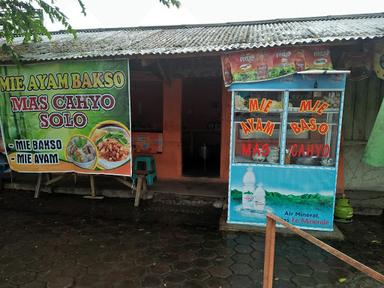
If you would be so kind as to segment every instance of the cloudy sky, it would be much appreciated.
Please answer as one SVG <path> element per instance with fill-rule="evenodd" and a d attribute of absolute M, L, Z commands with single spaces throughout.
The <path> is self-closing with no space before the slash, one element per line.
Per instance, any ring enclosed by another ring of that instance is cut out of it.
<path fill-rule="evenodd" d="M 193 0 L 181 0 L 182 5 L 181 9 L 173 8 L 167 8 L 157 0 L 83 0 L 87 9 L 87 17 L 82 16 L 76 0 L 57 0 L 58 4 L 69 18 L 73 26 L 78 29 L 83 28 L 120 27 L 187 24 L 208 23 L 216 23 L 259 20 L 294 17 L 322 16 L 329 15 L 384 12 L 384 0 L 322 0 L 318 1 L 308 0 Z M 50 31 L 62 29 L 57 25 L 53 25 L 47 22 Z"/>

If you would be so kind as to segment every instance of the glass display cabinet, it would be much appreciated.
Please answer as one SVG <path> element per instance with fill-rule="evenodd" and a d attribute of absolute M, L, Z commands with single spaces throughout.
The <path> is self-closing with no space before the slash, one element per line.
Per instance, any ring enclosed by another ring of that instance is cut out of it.
<path fill-rule="evenodd" d="M 321 230 L 333 230 L 333 215 L 336 186 L 336 181 L 339 153 L 340 133 L 346 73 L 337 71 L 317 73 L 310 71 L 262 82 L 233 84 L 229 87 L 232 92 L 231 142 L 228 222 L 258 225 L 265 225 L 266 219 L 265 214 L 269 211 L 281 217 L 290 223 L 303 228 Z"/>

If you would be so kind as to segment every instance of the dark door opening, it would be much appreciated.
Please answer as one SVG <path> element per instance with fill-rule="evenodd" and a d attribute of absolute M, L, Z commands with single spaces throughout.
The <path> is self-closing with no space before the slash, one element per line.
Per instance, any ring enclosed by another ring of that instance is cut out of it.
<path fill-rule="evenodd" d="M 221 105 L 221 79 L 217 78 L 192 78 L 184 80 L 183 84 L 182 121 L 182 170 L 184 176 L 201 177 L 219 177 L 220 173 L 220 165 Z"/>

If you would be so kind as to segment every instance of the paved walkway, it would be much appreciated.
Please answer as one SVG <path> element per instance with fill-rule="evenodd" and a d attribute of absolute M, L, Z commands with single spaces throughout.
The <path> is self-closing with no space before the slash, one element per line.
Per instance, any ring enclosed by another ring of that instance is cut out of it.
<path fill-rule="evenodd" d="M 213 287 L 261 287 L 264 240 L 263 236 L 243 233 L 222 233 L 214 229 L 202 226 L 196 227 L 159 223 L 153 224 L 124 220 L 103 220 L 96 218 L 64 215 L 42 214 L 5 209 L 0 207 L 0 287 L 21 287 L 25 288 L 56 287 Z M 278 237 L 277 242 L 274 287 L 384 287 L 354 270 L 345 266 L 342 262 L 298 238 L 290 238 Z M 330 244 L 383 273 L 384 269 L 384 225 L 382 217 L 373 218 L 357 218 L 353 224 L 345 224 L 340 226 L 347 237 L 348 241 Z M 70 210 L 71 206 L 67 204 L 66 209 Z"/>

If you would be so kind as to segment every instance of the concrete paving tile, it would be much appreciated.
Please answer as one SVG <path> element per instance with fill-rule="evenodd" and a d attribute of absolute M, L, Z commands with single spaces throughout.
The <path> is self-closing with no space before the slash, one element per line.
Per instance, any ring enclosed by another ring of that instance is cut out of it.
<path fill-rule="evenodd" d="M 263 282 L 263 271 L 261 270 L 255 270 L 250 273 L 249 273 L 248 277 L 253 281 L 254 285 L 258 286 L 259 284 Z"/>
<path fill-rule="evenodd" d="M 260 241 L 256 241 L 252 243 L 251 244 L 250 246 L 255 250 L 257 251 L 264 252 L 265 247 L 265 243 L 263 239 L 262 241 L 258 240 Z"/>
<path fill-rule="evenodd" d="M 193 268 L 185 272 L 188 278 L 194 280 L 194 279 L 199 280 L 204 280 L 210 277 L 210 274 L 205 270 L 198 268 Z"/>
<path fill-rule="evenodd" d="M 251 255 L 255 260 L 263 260 L 264 258 L 264 250 L 262 251 L 256 250 L 252 252 Z"/>
<path fill-rule="evenodd" d="M 76 286 L 80 286 L 89 287 L 95 283 L 100 282 L 102 276 L 97 274 L 85 274 L 87 275 L 83 275 L 77 278 L 75 278 L 75 282 Z"/>
<path fill-rule="evenodd" d="M 195 259 L 192 263 L 194 267 L 201 268 L 207 268 L 211 266 L 212 264 L 212 262 L 210 260 L 202 258 L 197 258 L 199 259 Z"/>
<path fill-rule="evenodd" d="M 186 251 L 182 253 L 181 252 L 178 256 L 178 259 L 175 261 L 186 261 L 191 262 L 200 257 L 197 256 L 197 251 Z"/>
<path fill-rule="evenodd" d="M 252 244 L 254 241 L 249 234 L 241 233 L 234 239 L 238 244 L 248 245 Z"/>
<path fill-rule="evenodd" d="M 144 287 L 158 287 L 162 286 L 162 282 L 158 276 L 152 275 L 146 275 L 141 281 L 141 286 Z"/>
<path fill-rule="evenodd" d="M 170 273 L 163 278 L 165 283 L 169 282 L 174 283 L 180 284 L 181 283 L 187 278 L 185 274 L 177 272 L 173 272 L 175 273 Z"/>
<path fill-rule="evenodd" d="M 273 287 L 276 288 L 295 288 L 300 286 L 297 286 L 288 280 L 278 279 L 280 280 L 274 280 L 273 283 Z"/>
<path fill-rule="evenodd" d="M 313 274 L 313 270 L 307 265 L 299 264 L 292 264 L 288 266 L 288 269 L 292 272 L 297 275 L 304 276 L 310 276 Z"/>
<path fill-rule="evenodd" d="M 294 254 L 290 253 L 286 255 L 286 257 L 291 263 L 296 264 L 300 264 L 307 265 L 309 263 L 309 259 L 305 256 L 302 254 Z"/>
<path fill-rule="evenodd" d="M 229 282 L 225 279 L 213 277 L 212 277 L 205 281 L 204 282 L 208 288 L 227 288 L 231 287 Z"/>
<path fill-rule="evenodd" d="M 316 278 L 317 283 L 322 283 L 333 284 L 337 283 L 337 278 L 327 272 L 316 271 L 312 276 L 315 280 Z"/>
<path fill-rule="evenodd" d="M 236 254 L 231 257 L 234 262 L 239 263 L 244 263 L 248 264 L 252 262 L 253 260 L 253 259 L 250 255 L 246 254 Z M 257 251 L 255 251 L 251 254 L 254 255 L 252 254 L 256 252 Z"/>
<path fill-rule="evenodd" d="M 16 260 L 15 261 L 10 263 L 6 265 L 1 268 L 2 273 L 9 276 L 16 274 L 19 271 L 27 270 L 28 271 L 37 272 L 36 270 L 44 271 L 43 270 L 39 270 L 44 268 L 35 269 L 26 269 L 27 266 L 24 264 Z M 43 267 L 45 268 L 43 269 L 47 269 L 47 267 Z"/>
<path fill-rule="evenodd" d="M 0 225 L 3 229 L 0 238 L 0 287 L 17 287 L 11 284 L 10 279 L 21 271 L 37 274 L 36 278 L 18 288 L 40 288 L 40 284 L 63 277 L 74 279 L 73 286 L 78 287 L 122 287 L 159 286 L 168 288 L 177 287 L 261 287 L 264 255 L 264 236 L 244 233 L 222 233 L 210 228 L 166 226 L 137 223 L 129 225 L 129 221 L 107 220 L 97 218 L 65 217 L 61 215 L 25 214 L 18 212 L 1 210 L 1 202 L 5 198 L 0 198 Z M 358 287 L 381 288 L 367 279 L 359 278 L 341 262 L 298 238 L 278 238 L 275 259 L 274 287 L 320 287 L 351 288 Z M 371 239 L 381 239 L 383 225 L 380 221 L 356 218 L 354 228 L 346 227 L 346 236 L 353 235 L 344 243 L 330 243 L 342 251 L 383 272 L 383 243 L 371 243 Z M 27 231 L 19 228 L 22 222 L 29 223 Z M 337 282 L 340 277 L 346 277 L 347 281 L 343 285 Z M 368 237 L 359 237 L 370 229 L 375 233 L 366 233 Z M 356 227 L 363 230 L 356 233 Z M 359 225 L 360 221 L 367 224 Z"/>
<path fill-rule="evenodd" d="M 295 274 L 289 270 L 287 266 L 277 266 L 277 268 L 275 264 L 274 275 L 274 277 L 284 280 L 289 281 Z"/>
<path fill-rule="evenodd" d="M 139 284 L 134 282 L 135 281 L 129 280 L 125 280 L 121 281 L 117 281 L 114 283 L 113 283 L 112 287 L 115 288 L 135 288 L 139 286 Z"/>
<path fill-rule="evenodd" d="M 22 288 L 45 288 L 47 287 L 47 283 L 46 282 L 38 281 L 34 281 L 20 286 Z"/>
<path fill-rule="evenodd" d="M 225 257 L 219 256 L 211 260 L 213 264 L 213 265 L 224 266 L 228 267 L 232 265 L 235 262 L 229 257 Z"/>
<path fill-rule="evenodd" d="M 170 272 L 171 272 L 171 266 L 165 263 L 154 263 L 154 264 L 150 266 L 150 270 L 155 274 L 164 274 Z"/>
<path fill-rule="evenodd" d="M 233 274 L 240 275 L 246 275 L 250 274 L 253 270 L 252 269 L 248 264 L 242 263 L 235 263 L 230 267 L 233 272 Z"/>
<path fill-rule="evenodd" d="M 19 272 L 15 274 L 10 277 L 9 278 L 9 282 L 15 285 L 20 285 L 28 283 L 34 281 L 36 278 L 36 274 L 35 272 L 23 271 L 17 271 Z"/>
<path fill-rule="evenodd" d="M 12 285 L 8 283 L 0 283 L 0 288 L 14 288 L 18 286 L 16 286 Z"/>
<path fill-rule="evenodd" d="M 135 279 L 140 277 L 145 274 L 146 270 L 145 267 L 139 266 L 135 266 L 133 267 L 132 267 L 123 271 L 122 272 L 124 276 L 125 277 L 131 279 Z"/>
<path fill-rule="evenodd" d="M 330 267 L 323 261 L 319 261 L 315 260 L 317 261 L 309 261 L 308 264 L 316 273 L 319 272 L 325 272 L 325 273 L 329 271 L 330 269 Z"/>
<path fill-rule="evenodd" d="M 184 288 L 203 288 L 207 286 L 202 282 L 197 280 L 196 280 L 188 280 L 184 282 L 183 285 Z"/>
<path fill-rule="evenodd" d="M 230 283 L 231 287 L 236 288 L 244 288 L 253 287 L 253 283 L 251 279 L 247 276 L 239 275 L 233 275 L 228 278 L 228 279 Z"/>
<path fill-rule="evenodd" d="M 74 282 L 74 278 L 70 277 L 61 276 L 54 279 L 49 280 L 47 283 L 47 288 L 69 288 L 73 286 Z"/>
<path fill-rule="evenodd" d="M 172 267 L 177 271 L 185 271 L 191 268 L 193 264 L 193 262 L 189 262 L 179 261 L 174 263 L 173 262 Z"/>
<path fill-rule="evenodd" d="M 249 245 L 244 245 L 240 244 L 234 247 L 235 251 L 237 251 L 239 253 L 245 254 L 249 254 L 253 252 L 253 250 L 251 246 Z"/>
<path fill-rule="evenodd" d="M 206 248 L 215 248 L 219 246 L 221 242 L 221 241 L 218 240 L 214 241 L 210 240 L 212 241 L 207 241 L 202 244 L 203 247 Z"/>
<path fill-rule="evenodd" d="M 213 266 L 209 268 L 208 269 L 209 273 L 214 277 L 221 278 L 226 278 L 232 275 L 232 271 L 228 268 L 224 266 Z"/>
<path fill-rule="evenodd" d="M 297 287 L 304 288 L 311 288 L 315 286 L 316 286 L 317 283 L 315 279 L 310 277 L 304 276 L 293 276 L 291 280 L 293 283 L 297 285 Z"/>
<path fill-rule="evenodd" d="M 78 276 L 86 274 L 88 270 L 86 267 L 79 265 L 72 265 L 74 266 L 66 267 L 66 268 L 61 270 L 61 275 L 71 277 L 78 277 Z"/>
<path fill-rule="evenodd" d="M 143 256 L 145 257 L 136 258 L 135 263 L 138 265 L 146 266 L 150 266 L 154 264 L 156 261 L 156 259 L 150 256 Z M 167 259 L 162 258 L 163 261 L 169 261 L 168 257 Z"/>
<path fill-rule="evenodd" d="M 197 256 L 200 258 L 211 259 L 216 257 L 217 255 L 214 249 L 210 249 L 205 248 L 201 249 L 197 252 Z"/>

